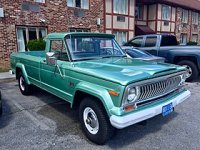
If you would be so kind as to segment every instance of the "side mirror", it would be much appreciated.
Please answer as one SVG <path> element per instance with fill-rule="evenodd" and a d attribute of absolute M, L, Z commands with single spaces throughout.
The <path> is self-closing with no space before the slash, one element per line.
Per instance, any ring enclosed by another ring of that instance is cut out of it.
<path fill-rule="evenodd" d="M 48 65 L 57 66 L 57 58 L 55 57 L 55 53 L 53 52 L 47 52 L 46 55 L 46 61 Z"/>

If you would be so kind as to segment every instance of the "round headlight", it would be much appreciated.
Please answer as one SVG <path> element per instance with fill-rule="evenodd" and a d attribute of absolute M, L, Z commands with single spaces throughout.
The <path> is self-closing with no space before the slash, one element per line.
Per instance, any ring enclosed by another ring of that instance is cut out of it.
<path fill-rule="evenodd" d="M 137 94 L 129 94 L 128 97 L 128 101 L 131 102 L 135 99 L 136 95 Z"/>
<path fill-rule="evenodd" d="M 136 93 L 136 89 L 134 88 L 132 88 L 131 90 L 130 88 L 127 99 L 129 102 L 133 102 L 135 99 L 137 95 Z"/>
<path fill-rule="evenodd" d="M 179 85 L 181 86 L 184 85 L 186 80 L 189 76 L 188 72 L 185 73 L 182 73 L 184 74 L 180 75 L 181 77 L 181 81 Z"/>

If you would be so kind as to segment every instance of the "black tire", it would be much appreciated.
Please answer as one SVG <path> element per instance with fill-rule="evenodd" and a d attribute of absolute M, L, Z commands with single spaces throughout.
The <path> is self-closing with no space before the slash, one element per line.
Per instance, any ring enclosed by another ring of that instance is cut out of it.
<path fill-rule="evenodd" d="M 115 129 L 115 128 L 111 126 L 108 116 L 104 108 L 97 100 L 97 99 L 90 97 L 84 98 L 80 105 L 79 110 L 79 117 L 82 129 L 88 139 L 95 143 L 99 145 L 103 145 L 104 144 L 113 136 Z M 91 108 L 94 112 L 98 121 L 98 128 L 99 126 L 97 133 L 93 134 L 90 132 L 86 126 L 86 124 L 91 127 L 92 122 L 91 115 L 90 118 L 88 113 L 87 119 L 89 117 L 90 123 L 86 123 L 88 121 L 84 121 L 84 111 L 89 108 Z"/>
<path fill-rule="evenodd" d="M 0 117 L 2 114 L 2 102 L 1 91 L 0 92 Z"/>
<path fill-rule="evenodd" d="M 22 73 L 20 73 L 18 77 L 18 82 L 19 88 L 22 94 L 25 95 L 30 95 L 32 91 L 32 88 L 30 84 L 29 86 L 26 82 L 24 77 Z"/>
<path fill-rule="evenodd" d="M 188 66 L 188 70 L 190 70 L 191 67 L 191 71 L 188 72 L 191 74 L 190 76 L 186 81 L 190 82 L 194 80 L 198 77 L 199 74 L 198 69 L 195 63 L 191 61 L 187 60 L 183 60 L 183 61 L 178 62 L 178 65 L 184 66 Z"/>

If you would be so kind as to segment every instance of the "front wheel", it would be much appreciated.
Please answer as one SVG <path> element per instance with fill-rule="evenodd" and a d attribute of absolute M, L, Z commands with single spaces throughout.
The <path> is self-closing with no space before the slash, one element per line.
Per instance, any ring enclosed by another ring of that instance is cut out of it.
<path fill-rule="evenodd" d="M 190 82 L 191 81 L 195 80 L 198 76 L 199 73 L 196 65 L 194 62 L 186 60 L 182 60 L 184 61 L 181 61 L 177 64 L 185 67 L 186 67 L 187 70 L 189 74 L 189 76 L 186 81 Z"/>
<path fill-rule="evenodd" d="M 85 98 L 81 103 L 79 109 L 79 117 L 82 129 L 88 139 L 97 144 L 101 145 L 106 143 L 112 136 L 114 132 L 114 128 L 112 127 L 110 123 L 107 115 L 104 108 L 103 107 L 95 98 Z"/>
<path fill-rule="evenodd" d="M 32 90 L 31 89 L 31 85 L 28 85 L 26 82 L 24 77 L 22 73 L 20 73 L 18 77 L 18 81 L 19 87 L 20 90 L 23 95 L 30 95 Z"/>

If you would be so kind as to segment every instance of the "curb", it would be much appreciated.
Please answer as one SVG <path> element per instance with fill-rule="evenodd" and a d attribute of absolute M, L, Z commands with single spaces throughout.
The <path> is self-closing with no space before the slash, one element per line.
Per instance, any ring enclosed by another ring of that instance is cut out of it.
<path fill-rule="evenodd" d="M 4 73 L 0 73 L 0 83 L 6 82 L 10 82 L 16 80 L 15 77 L 15 75 L 10 72 L 2 72 Z"/>

